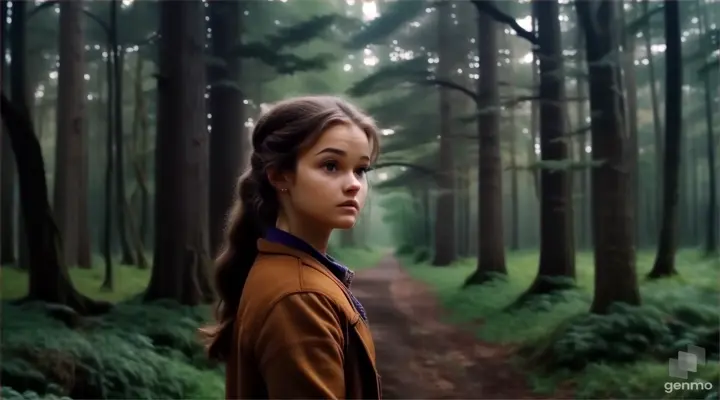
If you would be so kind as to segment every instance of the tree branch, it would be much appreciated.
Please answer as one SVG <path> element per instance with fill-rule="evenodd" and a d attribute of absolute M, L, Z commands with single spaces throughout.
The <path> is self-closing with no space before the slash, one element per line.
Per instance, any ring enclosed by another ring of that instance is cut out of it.
<path fill-rule="evenodd" d="M 537 46 L 539 46 L 539 42 L 536 35 L 533 32 L 523 29 L 513 17 L 501 11 L 487 1 L 481 0 L 470 0 L 479 13 L 484 13 L 499 22 L 510 26 L 515 32 L 517 36 L 525 39 Z"/>
<path fill-rule="evenodd" d="M 587 98 L 570 97 L 566 97 L 559 102 L 545 99 L 539 96 L 517 96 L 513 98 L 503 99 L 500 105 L 506 107 L 511 107 L 523 102 L 533 101 L 537 101 L 547 103 L 564 104 L 565 102 L 578 101 L 587 101 Z"/>
<path fill-rule="evenodd" d="M 474 102 L 478 103 L 478 98 L 477 93 L 465 87 L 460 84 L 450 81 L 438 79 L 427 79 L 423 81 L 418 82 L 422 84 L 438 86 L 456 90 L 462 93 L 471 98 Z"/>

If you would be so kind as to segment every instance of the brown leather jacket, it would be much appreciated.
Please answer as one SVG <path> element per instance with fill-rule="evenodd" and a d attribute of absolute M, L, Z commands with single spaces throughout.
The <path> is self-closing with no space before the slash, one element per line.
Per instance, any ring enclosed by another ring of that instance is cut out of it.
<path fill-rule="evenodd" d="M 259 254 L 248 277 L 240 304 L 232 357 L 228 360 L 226 372 L 226 399 L 294 398 L 299 399 L 381 399 L 380 379 L 376 368 L 374 343 L 368 326 L 354 307 L 345 286 L 319 262 L 309 255 L 289 247 L 259 239 L 258 244 Z"/>

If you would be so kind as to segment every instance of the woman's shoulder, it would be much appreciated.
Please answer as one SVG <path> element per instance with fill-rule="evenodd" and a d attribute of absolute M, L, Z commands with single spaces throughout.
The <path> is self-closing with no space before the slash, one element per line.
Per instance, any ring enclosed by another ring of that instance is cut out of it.
<path fill-rule="evenodd" d="M 294 301 L 298 298 L 318 298 L 323 300 L 314 304 L 336 309 L 350 319 L 354 320 L 357 314 L 350 302 L 347 291 L 335 277 L 318 263 L 287 255 L 263 255 L 257 258 L 246 281 L 240 307 L 242 312 L 256 314 L 266 314 L 281 301 Z"/>

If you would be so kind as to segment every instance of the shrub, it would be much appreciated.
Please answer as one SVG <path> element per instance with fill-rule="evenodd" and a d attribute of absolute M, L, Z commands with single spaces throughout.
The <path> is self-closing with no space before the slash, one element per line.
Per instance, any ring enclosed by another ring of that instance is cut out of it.
<path fill-rule="evenodd" d="M 673 313 L 667 314 L 655 307 L 650 306 L 638 307 L 616 304 L 608 315 L 584 314 L 560 326 L 557 332 L 549 337 L 545 345 L 541 345 L 534 358 L 549 367 L 579 369 L 593 363 L 628 363 L 650 358 L 666 360 L 677 355 L 678 351 L 687 349 L 690 344 L 705 347 L 708 357 L 717 357 L 718 351 L 717 333 L 720 314 L 716 309 L 699 305 L 693 307 L 686 305 L 678 307 Z"/>
<path fill-rule="evenodd" d="M 223 392 L 223 380 L 220 368 L 209 364 L 202 355 L 202 349 L 197 340 L 196 331 L 205 318 L 208 309 L 183 307 L 169 303 L 145 304 L 131 302 L 117 305 L 110 313 L 101 317 L 83 319 L 81 325 L 72 330 L 62 323 L 47 316 L 42 305 L 4 306 L 2 318 L 3 328 L 2 349 L 3 359 L 1 376 L 4 388 L 12 388 L 12 393 L 7 391 L 7 398 L 41 398 L 33 396 L 65 396 L 73 398 L 126 398 L 139 399 L 162 398 L 220 398 Z"/>

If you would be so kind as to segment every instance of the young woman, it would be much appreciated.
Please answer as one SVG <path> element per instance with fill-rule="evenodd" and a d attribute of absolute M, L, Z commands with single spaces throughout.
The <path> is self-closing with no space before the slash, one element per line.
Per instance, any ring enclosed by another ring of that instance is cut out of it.
<path fill-rule="evenodd" d="M 225 242 L 217 260 L 215 281 L 219 299 L 216 325 L 203 330 L 209 340 L 209 356 L 226 363 L 226 399 L 294 398 L 299 399 L 377 399 L 381 397 L 380 382 L 375 363 L 375 349 L 363 307 L 350 291 L 352 272 L 325 253 L 332 230 L 352 228 L 364 204 L 368 189 L 366 174 L 378 153 L 378 134 L 372 119 L 341 99 L 326 95 L 291 99 L 274 105 L 261 116 L 252 134 L 251 167 L 240 177 L 236 202 L 229 216 Z"/>

